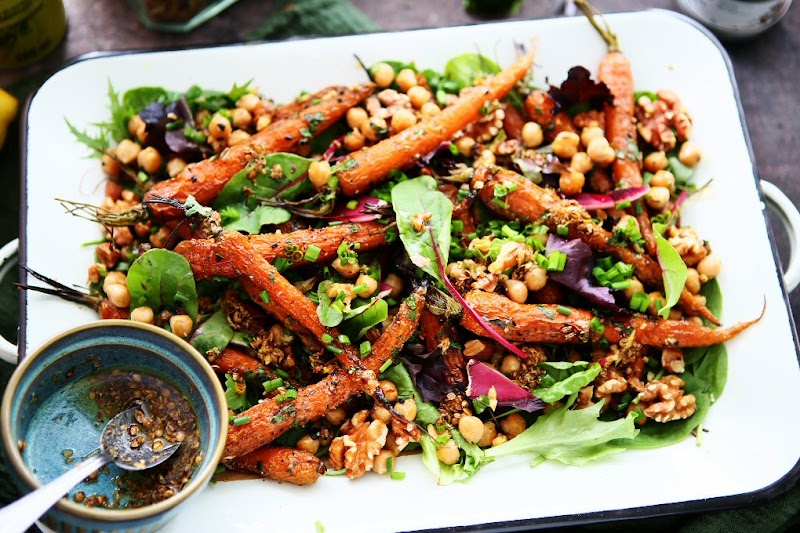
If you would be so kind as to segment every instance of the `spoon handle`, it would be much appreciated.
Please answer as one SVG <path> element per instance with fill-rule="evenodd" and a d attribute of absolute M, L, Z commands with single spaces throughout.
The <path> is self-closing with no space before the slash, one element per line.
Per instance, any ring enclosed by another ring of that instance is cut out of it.
<path fill-rule="evenodd" d="M 54 505 L 71 489 L 88 476 L 110 461 L 106 454 L 100 453 L 81 462 L 54 480 L 0 510 L 0 528 L 5 533 L 23 533 L 41 516 Z"/>

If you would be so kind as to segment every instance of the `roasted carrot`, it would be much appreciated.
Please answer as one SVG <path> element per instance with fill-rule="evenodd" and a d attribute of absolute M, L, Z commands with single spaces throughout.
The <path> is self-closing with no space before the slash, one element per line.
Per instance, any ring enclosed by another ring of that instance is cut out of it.
<path fill-rule="evenodd" d="M 108 319 L 130 319 L 130 310 L 127 308 L 122 308 L 114 306 L 108 299 L 103 299 L 99 304 L 98 309 L 98 313 L 101 319 L 105 320 Z"/>
<path fill-rule="evenodd" d="M 321 101 L 338 96 L 349 89 L 344 86 L 332 85 L 319 90 L 312 94 L 306 94 L 292 101 L 283 104 L 276 107 L 272 116 L 273 121 L 277 121 L 297 115 L 315 105 Z"/>
<path fill-rule="evenodd" d="M 506 317 L 504 326 L 499 326 L 497 319 L 489 323 L 500 335 L 511 341 L 526 342 L 540 342 L 558 344 L 579 344 L 598 340 L 602 337 L 615 344 L 629 334 L 635 334 L 635 340 L 643 345 L 666 347 L 690 347 L 707 346 L 729 341 L 762 318 L 738 323 L 727 328 L 712 329 L 685 321 L 664 320 L 637 315 L 615 317 L 611 319 L 600 319 L 606 330 L 600 335 L 589 324 L 595 316 L 591 311 L 569 308 L 569 316 L 557 310 L 565 306 L 540 304 L 518 304 L 501 295 L 479 291 L 471 291 L 464 296 L 469 305 L 483 316 Z M 462 318 L 462 325 L 475 334 L 485 336 L 487 332 L 465 312 Z"/>
<path fill-rule="evenodd" d="M 456 392 L 466 384 L 466 362 L 461 351 L 451 346 L 451 329 L 448 323 L 426 308 L 421 312 L 420 325 L 420 333 L 425 342 L 425 348 L 429 353 L 441 347 L 441 357 L 447 369 L 446 378 L 449 384 L 455 387 Z"/>
<path fill-rule="evenodd" d="M 312 244 L 320 250 L 315 263 L 327 263 L 336 257 L 338 247 L 342 241 L 359 245 L 359 251 L 367 251 L 386 244 L 387 225 L 371 222 L 362 223 L 345 224 L 318 229 L 298 230 L 290 233 L 254 235 L 247 237 L 258 254 L 272 264 L 277 257 L 283 257 L 290 261 L 292 267 L 308 264 L 305 253 Z M 212 239 L 200 239 L 180 242 L 174 249 L 188 260 L 196 279 L 208 279 L 214 276 L 222 276 L 231 277 L 235 275 L 232 264 L 217 253 L 217 246 Z"/>
<path fill-rule="evenodd" d="M 316 133 L 322 132 L 344 116 L 346 112 L 373 92 L 375 84 L 367 83 L 350 89 L 342 88 L 331 97 L 307 108 L 298 116 L 291 116 L 273 123 L 271 126 L 252 136 L 250 140 L 230 147 L 216 158 L 204 160 L 194 165 L 190 165 L 176 177 L 155 184 L 145 197 L 145 201 L 160 196 L 184 202 L 191 194 L 200 204 L 206 204 L 219 194 L 229 180 L 250 162 L 266 154 L 290 150 L 304 138 L 300 130 L 309 127 L 309 117 L 322 117 L 319 121 L 314 118 Z M 150 204 L 151 215 L 162 220 L 178 218 L 183 216 L 183 212 L 171 206 L 160 204 Z"/>
<path fill-rule="evenodd" d="M 224 456 L 230 458 L 245 454 L 272 441 L 295 424 L 304 424 L 319 418 L 326 412 L 342 404 L 361 390 L 359 379 L 343 369 L 335 368 L 332 373 L 316 383 L 299 389 L 297 398 L 293 401 L 279 404 L 273 399 L 267 399 L 240 414 L 249 418 L 251 423 L 241 426 L 229 426 Z M 375 372 L 399 350 L 416 331 L 419 321 L 419 313 L 412 313 L 412 309 L 407 300 L 401 306 L 390 325 L 386 328 L 381 336 L 373 345 L 372 352 L 363 362 L 366 367 Z M 420 292 L 415 292 L 411 297 L 415 307 L 419 308 L 424 304 Z"/>
<path fill-rule="evenodd" d="M 656 288 L 663 288 L 662 272 L 658 263 L 647 254 L 636 252 L 629 248 L 610 244 L 611 234 L 593 221 L 583 207 L 575 201 L 560 198 L 553 189 L 546 189 L 538 186 L 509 170 L 503 169 L 495 171 L 479 167 L 473 180 L 473 188 L 481 187 L 478 192 L 479 196 L 489 209 L 506 218 L 540 221 L 555 232 L 560 225 L 568 228 L 568 238 L 581 240 L 598 252 L 609 254 L 626 263 L 632 265 L 639 280 L 646 286 Z M 684 288 L 679 301 L 680 308 L 692 315 L 699 315 L 717 325 L 719 321 L 706 307 L 701 297 L 693 294 Z M 502 202 L 495 202 L 494 191 L 497 184 L 502 184 L 512 191 L 501 198 Z"/>
<path fill-rule="evenodd" d="M 243 373 L 249 371 L 256 372 L 261 371 L 265 371 L 265 367 L 255 358 L 230 346 L 228 346 L 215 357 L 211 363 L 216 372 L 221 374 L 230 373 Z"/>
<path fill-rule="evenodd" d="M 455 104 L 447 107 L 434 116 L 424 119 L 416 125 L 371 146 L 354 153 L 340 164 L 345 170 L 337 172 L 342 192 L 347 196 L 355 196 L 365 191 L 385 178 L 391 170 L 407 167 L 451 138 L 470 123 L 480 118 L 480 113 L 485 104 L 504 98 L 526 74 L 533 63 L 533 55 L 527 54 L 516 61 L 513 65 L 492 77 L 482 84 L 463 91 Z"/>
<path fill-rule="evenodd" d="M 264 446 L 244 455 L 226 462 L 227 466 L 234 470 L 257 474 L 262 477 L 282 482 L 286 482 L 298 485 L 307 485 L 312 484 L 327 471 L 324 464 L 317 456 L 310 452 L 286 447 L 280 447 Z"/>
<path fill-rule="evenodd" d="M 576 132 L 569 114 L 565 111 L 556 111 L 556 101 L 545 91 L 539 91 L 532 91 L 526 98 L 524 102 L 524 108 L 529 119 L 540 125 L 544 133 L 546 141 L 551 142 L 560 133 L 564 131 Z"/>

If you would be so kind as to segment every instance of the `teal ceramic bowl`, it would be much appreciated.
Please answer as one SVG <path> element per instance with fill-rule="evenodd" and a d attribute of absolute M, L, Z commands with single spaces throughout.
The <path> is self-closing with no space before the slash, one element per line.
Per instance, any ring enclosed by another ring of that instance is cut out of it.
<path fill-rule="evenodd" d="M 87 396 L 87 388 L 81 385 L 114 370 L 151 375 L 173 386 L 187 399 L 195 415 L 199 431 L 200 453 L 197 465 L 189 481 L 177 494 L 162 501 L 140 507 L 102 508 L 76 503 L 73 491 L 42 517 L 40 523 L 51 530 L 69 532 L 147 532 L 156 530 L 179 511 L 180 505 L 207 485 L 222 455 L 227 429 L 227 409 L 221 385 L 207 362 L 193 347 L 165 330 L 125 320 L 106 320 L 85 325 L 60 334 L 23 359 L 12 376 L 0 406 L 0 431 L 12 475 L 24 495 L 58 476 L 71 466 L 72 458 L 78 460 L 97 446 L 104 422 L 98 419 L 98 405 Z M 98 479 L 77 487 L 86 494 L 105 494 L 112 501 L 117 466 L 102 468 Z"/>

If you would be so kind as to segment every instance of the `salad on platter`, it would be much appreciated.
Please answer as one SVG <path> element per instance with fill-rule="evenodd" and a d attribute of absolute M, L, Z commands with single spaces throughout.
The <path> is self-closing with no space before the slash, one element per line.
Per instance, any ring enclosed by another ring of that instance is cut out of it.
<path fill-rule="evenodd" d="M 691 140 L 692 118 L 678 95 L 665 88 L 635 88 L 630 65 L 608 29 L 597 26 L 610 48 L 593 77 L 590 65 L 572 67 L 558 85 L 538 86 L 530 82 L 534 55 L 521 50 L 517 61 L 503 69 L 484 54 L 466 53 L 453 58 L 440 70 L 420 69 L 408 58 L 364 66 L 366 82 L 353 86 L 329 86 L 278 105 L 249 81 L 226 92 L 193 86 L 180 91 L 143 86 L 118 94 L 109 82 L 111 118 L 91 132 L 68 126 L 99 157 L 107 179 L 105 200 L 98 206 L 60 199 L 67 211 L 101 224 L 105 233 L 96 245 L 96 262 L 88 266 L 89 294 L 58 286 L 51 292 L 96 307 L 101 318 L 127 318 L 169 329 L 204 354 L 223 382 L 231 418 L 222 468 L 302 485 L 313 483 L 323 474 L 356 478 L 371 472 L 402 480 L 401 462 L 415 449 L 440 485 L 467 479 L 498 457 L 528 453 L 534 464 L 549 460 L 577 466 L 627 449 L 671 445 L 699 432 L 704 418 L 726 385 L 727 355 L 723 344 L 758 320 L 720 327 L 721 293 L 716 280 L 722 261 L 696 230 L 680 222 L 685 199 L 703 185 L 701 151 Z"/>

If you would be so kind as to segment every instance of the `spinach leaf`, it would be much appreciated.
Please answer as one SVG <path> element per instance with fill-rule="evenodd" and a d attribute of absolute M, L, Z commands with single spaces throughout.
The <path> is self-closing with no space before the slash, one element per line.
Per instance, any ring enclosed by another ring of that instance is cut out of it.
<path fill-rule="evenodd" d="M 318 301 L 317 312 L 318 317 L 323 325 L 327 327 L 336 327 L 341 323 L 344 317 L 342 309 L 332 301 L 327 292 L 332 283 L 329 279 L 320 283 L 317 292 Z"/>
<path fill-rule="evenodd" d="M 655 238 L 657 246 L 657 255 L 659 263 L 662 269 L 662 277 L 665 290 L 666 302 L 658 311 L 659 315 L 666 319 L 670 310 L 677 302 L 683 289 L 687 276 L 687 267 L 680 255 L 670 243 L 664 238 L 662 234 L 665 229 L 664 224 L 653 224 Z"/>
<path fill-rule="evenodd" d="M 274 153 L 264 157 L 262 161 L 264 172 L 257 174 L 253 179 L 249 177 L 254 169 L 254 165 L 249 165 L 243 170 L 237 173 L 225 186 L 213 203 L 214 208 L 219 211 L 226 206 L 235 203 L 244 203 L 249 209 L 254 210 L 259 204 L 258 200 L 278 197 L 289 200 L 293 200 L 311 191 L 313 187 L 308 179 L 297 180 L 306 174 L 312 160 L 290 153 Z"/>
<path fill-rule="evenodd" d="M 376 325 L 381 323 L 388 318 L 388 305 L 385 300 L 378 298 L 374 298 L 373 300 L 351 311 L 344 316 L 344 321 L 343 328 L 351 341 L 356 341 L 365 335 L 367 331 Z"/>
<path fill-rule="evenodd" d="M 564 362 L 547 362 L 539 364 L 547 373 L 539 385 L 546 385 L 532 391 L 535 396 L 544 402 L 552 404 L 564 397 L 574 394 L 594 380 L 602 369 L 598 363 L 591 363 L 584 361 L 578 361 L 574 363 Z"/>
<path fill-rule="evenodd" d="M 191 340 L 191 344 L 202 354 L 206 354 L 210 351 L 214 349 L 221 351 L 227 346 L 234 336 L 234 332 L 228 323 L 225 313 L 220 310 L 199 325 L 194 336 Z"/>
<path fill-rule="evenodd" d="M 231 374 L 225 374 L 225 397 L 228 408 L 236 413 L 250 407 L 249 403 L 246 396 L 246 386 L 244 382 L 236 382 Z"/>
<path fill-rule="evenodd" d="M 696 411 L 692 416 L 686 419 L 665 423 L 655 423 L 649 422 L 640 428 L 637 436 L 633 439 L 627 439 L 611 443 L 623 449 L 646 449 L 667 446 L 680 442 L 690 435 L 694 429 L 702 423 L 706 416 L 711 405 L 710 394 L 695 392 L 696 402 Z"/>
<path fill-rule="evenodd" d="M 236 101 L 249 91 L 250 80 L 242 86 L 235 85 L 228 93 L 214 90 L 205 90 L 196 85 L 191 87 L 185 94 L 187 100 L 195 107 L 208 110 L 213 113 L 222 108 L 228 108 L 234 106 Z"/>
<path fill-rule="evenodd" d="M 451 436 L 462 453 L 459 463 L 452 465 L 445 465 L 438 460 L 437 451 L 440 445 L 428 433 L 423 433 L 423 437 L 420 442 L 423 452 L 423 463 L 436 479 L 438 485 L 447 485 L 455 481 L 466 481 L 483 466 L 493 461 L 477 445 L 470 443 L 456 430 L 452 428 Z"/>
<path fill-rule="evenodd" d="M 713 278 L 701 287 L 700 294 L 706 298 L 706 306 L 718 319 L 721 316 L 723 303 L 723 296 L 718 282 L 716 278 Z M 711 326 L 712 324 L 704 320 L 707 326 Z"/>
<path fill-rule="evenodd" d="M 134 261 L 128 272 L 127 283 L 131 298 L 130 309 L 145 306 L 151 307 L 156 314 L 163 309 L 174 311 L 182 308 L 196 323 L 198 308 L 198 297 L 196 291 L 195 281 L 188 261 L 178 253 L 162 249 L 153 249 L 146 252 Z"/>
<path fill-rule="evenodd" d="M 504 444 L 487 450 L 486 455 L 492 457 L 521 453 L 530 453 L 570 465 L 581 465 L 604 456 L 622 451 L 620 447 L 612 445 L 612 441 L 632 439 L 637 436 L 639 430 L 635 429 L 633 412 L 623 419 L 607 422 L 598 420 L 603 401 L 584 409 L 576 410 L 569 409 L 577 395 L 573 395 L 566 405 L 540 417 L 521 434 Z"/>
<path fill-rule="evenodd" d="M 673 174 L 677 185 L 685 186 L 688 185 L 694 174 L 694 169 L 680 162 L 678 158 L 674 156 L 668 157 L 669 169 Z"/>
<path fill-rule="evenodd" d="M 452 205 L 451 201 L 437 188 L 436 181 L 428 175 L 398 183 L 391 191 L 391 198 L 401 239 L 412 262 L 428 274 L 441 281 L 436 255 L 433 249 L 429 227 L 433 230 L 442 259 L 443 265 L 447 265 L 448 254 L 450 249 Z M 419 232 L 420 221 L 424 227 Z"/>
<path fill-rule="evenodd" d="M 259 234 L 262 226 L 269 224 L 279 224 L 287 221 L 291 218 L 291 214 L 288 210 L 281 208 L 269 206 L 259 206 L 251 211 L 242 203 L 226 206 L 221 214 L 222 220 L 222 224 L 225 229 L 246 232 L 250 234 Z"/>
<path fill-rule="evenodd" d="M 417 413 L 415 420 L 427 426 L 427 424 L 435 424 L 440 415 L 438 409 L 431 403 L 424 401 L 421 394 L 415 386 L 408 371 L 402 363 L 396 363 L 381 374 L 381 379 L 385 379 L 392 382 L 397 388 L 399 398 L 403 399 L 413 397 L 417 406 Z"/>
<path fill-rule="evenodd" d="M 703 357 L 694 365 L 693 372 L 694 376 L 706 384 L 707 392 L 711 394 L 712 402 L 720 397 L 724 390 L 727 379 L 728 355 L 725 346 L 721 344 L 717 344 L 709 347 Z"/>
<path fill-rule="evenodd" d="M 139 87 L 125 92 L 122 99 L 122 105 L 126 114 L 129 114 L 128 119 L 153 102 L 158 102 L 165 103 L 169 102 L 169 96 L 166 90 L 160 87 Z"/>
<path fill-rule="evenodd" d="M 444 72 L 446 78 L 459 84 L 459 89 L 466 87 L 471 86 L 477 78 L 486 76 L 500 72 L 499 66 L 488 58 L 480 54 L 472 53 L 466 53 L 453 58 L 446 64 Z"/>

